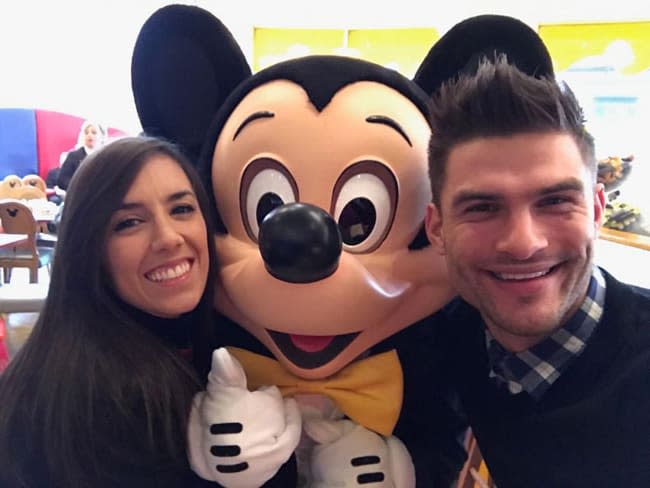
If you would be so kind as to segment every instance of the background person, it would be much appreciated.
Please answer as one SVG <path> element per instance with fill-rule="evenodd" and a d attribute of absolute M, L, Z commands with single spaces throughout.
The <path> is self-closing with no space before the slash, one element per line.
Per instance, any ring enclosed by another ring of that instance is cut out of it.
<path fill-rule="evenodd" d="M 605 203 L 602 184 L 596 184 L 597 171 L 593 140 L 585 128 L 581 110 L 571 91 L 549 79 L 536 79 L 523 74 L 503 60 L 481 63 L 475 76 L 464 75 L 443 87 L 432 103 L 432 134 L 429 158 L 433 200 L 427 211 L 426 228 L 429 239 L 446 258 L 450 278 L 462 298 L 449 307 L 448 341 L 450 360 L 448 370 L 454 377 L 462 403 L 487 465 L 498 487 L 650 487 L 650 291 L 623 284 L 593 264 L 593 252 Z"/>
<path fill-rule="evenodd" d="M 89 154 L 98 149 L 103 145 L 106 134 L 105 130 L 100 124 L 86 119 L 82 124 L 80 131 L 78 142 L 78 147 L 68 153 L 61 167 L 56 180 L 56 184 L 60 189 L 67 190 L 72 177 L 79 167 L 81 163 Z"/>
<path fill-rule="evenodd" d="M 156 487 L 215 486 L 198 479 L 190 470 L 186 458 L 186 424 L 193 395 L 204 387 L 198 378 L 205 378 L 210 367 L 214 256 L 211 225 L 205 220 L 210 210 L 202 186 L 184 158 L 170 144 L 150 138 L 127 138 L 113 142 L 87 159 L 76 177 L 65 205 L 47 301 L 28 340 L 0 377 L 0 485 L 28 487 L 60 486 L 71 487 Z M 182 355 L 189 345 L 193 348 L 193 365 Z"/>

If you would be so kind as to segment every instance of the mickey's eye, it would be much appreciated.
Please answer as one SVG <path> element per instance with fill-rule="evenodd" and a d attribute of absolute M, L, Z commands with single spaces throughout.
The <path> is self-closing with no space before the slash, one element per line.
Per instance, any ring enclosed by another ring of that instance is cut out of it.
<path fill-rule="evenodd" d="M 250 164 L 244 173 L 240 195 L 240 207 L 245 228 L 252 240 L 257 241 L 260 225 L 266 216 L 274 209 L 282 205 L 297 201 L 297 191 L 295 183 L 289 172 L 276 161 L 265 158 L 257 160 Z"/>
<path fill-rule="evenodd" d="M 333 207 L 334 217 L 338 223 L 342 237 L 344 249 L 354 253 L 364 253 L 373 251 L 382 243 L 388 233 L 393 222 L 397 199 L 397 185 L 392 173 L 384 166 L 379 163 L 368 161 L 363 161 L 347 169 L 339 179 L 335 187 Z"/>

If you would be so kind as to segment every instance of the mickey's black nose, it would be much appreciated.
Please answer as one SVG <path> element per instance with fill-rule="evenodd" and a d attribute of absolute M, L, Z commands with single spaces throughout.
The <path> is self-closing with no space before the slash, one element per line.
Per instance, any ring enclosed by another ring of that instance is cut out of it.
<path fill-rule="evenodd" d="M 295 283 L 308 283 L 318 281 L 332 274 L 337 269 L 342 247 L 342 241 L 338 225 L 327 212 L 315 206 L 303 203 L 291 203 L 276 208 L 268 214 L 260 225 L 259 234 L 259 247 L 267 269 L 271 275 L 283 281 Z"/>

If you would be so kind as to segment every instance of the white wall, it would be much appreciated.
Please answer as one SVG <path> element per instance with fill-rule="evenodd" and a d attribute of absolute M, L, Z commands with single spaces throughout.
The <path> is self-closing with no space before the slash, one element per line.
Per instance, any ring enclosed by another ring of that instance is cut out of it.
<path fill-rule="evenodd" d="M 111 125 L 137 131 L 139 127 L 130 91 L 130 54 L 139 28 L 159 1 L 117 2 L 95 1 L 3 1 L 0 7 L 0 107 L 20 107 L 56 110 L 102 121 Z"/>
<path fill-rule="evenodd" d="M 23 107 L 56 110 L 96 119 L 134 133 L 140 129 L 132 98 L 130 83 L 130 60 L 133 45 L 140 27 L 151 13 L 168 2 L 157 0 L 0 0 L 0 107 Z M 615 2 L 599 0 L 548 0 L 532 2 L 521 0 L 485 0 L 446 2 L 403 0 L 382 5 L 375 0 L 331 0 L 327 2 L 313 2 L 282 0 L 268 1 L 236 0 L 232 1 L 199 0 L 183 2 L 202 6 L 210 10 L 227 25 L 249 57 L 252 49 L 252 26 L 281 27 L 324 27 L 349 28 L 433 26 L 441 33 L 463 18 L 482 13 L 497 13 L 515 16 L 536 28 L 538 23 L 596 21 L 650 20 L 650 4 L 636 0 L 619 0 Z"/>
<path fill-rule="evenodd" d="M 142 24 L 151 13 L 168 2 L 159 0 L 0 0 L 0 107 L 21 107 L 51 109 L 97 119 L 135 134 L 140 130 L 130 88 L 130 62 L 133 45 Z M 183 2 L 199 5 L 210 10 L 228 26 L 249 58 L 252 51 L 252 26 L 279 27 L 323 27 L 346 28 L 399 27 L 435 27 L 441 34 L 457 22 L 469 16 L 485 13 L 508 14 L 519 18 L 535 28 L 542 23 L 650 20 L 650 3 L 636 0 L 549 0 L 530 2 L 523 0 L 484 0 L 445 2 L 402 0 L 381 6 L 376 0 L 330 0 L 326 2 L 311 2 L 286 0 L 264 1 L 237 0 L 233 1 L 200 0 Z M 622 279 L 650 287 L 650 253 L 602 241 L 597 250 L 597 260 Z"/>
<path fill-rule="evenodd" d="M 621 281 L 650 289 L 650 252 L 639 248 L 624 245 L 600 239 L 597 242 L 595 250 L 595 262 Z"/>

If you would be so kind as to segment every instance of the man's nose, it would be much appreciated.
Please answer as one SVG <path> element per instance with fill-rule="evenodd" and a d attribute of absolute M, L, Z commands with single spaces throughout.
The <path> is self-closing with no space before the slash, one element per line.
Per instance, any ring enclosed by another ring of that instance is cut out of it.
<path fill-rule="evenodd" d="M 497 251 L 507 254 L 518 260 L 524 260 L 531 257 L 548 245 L 548 241 L 542 226 L 531 212 L 527 210 L 522 210 L 510 214 L 505 222 L 497 244 Z"/>

